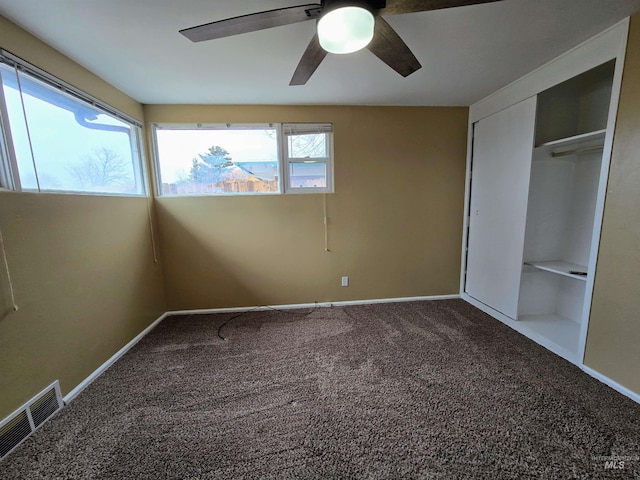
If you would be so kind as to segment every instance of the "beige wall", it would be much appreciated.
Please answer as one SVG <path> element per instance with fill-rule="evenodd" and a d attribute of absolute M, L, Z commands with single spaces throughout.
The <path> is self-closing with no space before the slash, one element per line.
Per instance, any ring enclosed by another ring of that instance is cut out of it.
<path fill-rule="evenodd" d="M 640 233 L 640 14 L 632 17 L 619 107 L 605 208 L 601 240 L 585 356 L 585 364 L 635 392 L 640 393 Z"/>
<path fill-rule="evenodd" d="M 335 193 L 326 195 L 329 223 L 329 252 L 324 252 L 323 198 L 321 194 L 295 195 L 173 198 L 163 197 L 158 200 L 158 213 L 168 306 L 171 310 L 273 304 L 281 304 L 451 294 L 459 293 L 459 284 L 468 108 L 455 108 L 311 106 L 286 107 L 264 106 L 157 106 L 145 106 L 146 122 L 218 122 L 222 123 L 299 122 L 334 122 Z M 350 276 L 350 287 L 339 286 L 342 275 Z"/>
<path fill-rule="evenodd" d="M 60 380 L 63 393 L 67 393 L 165 311 L 161 268 L 153 260 L 146 198 L 106 197 L 58 194 L 14 193 L 0 191 L 0 228 L 3 235 L 18 311 L 11 311 L 9 284 L 2 266 L 0 274 L 0 420 L 56 379 Z M 142 106 L 0 16 L 0 46 L 72 84 L 138 118 L 142 118 Z"/>

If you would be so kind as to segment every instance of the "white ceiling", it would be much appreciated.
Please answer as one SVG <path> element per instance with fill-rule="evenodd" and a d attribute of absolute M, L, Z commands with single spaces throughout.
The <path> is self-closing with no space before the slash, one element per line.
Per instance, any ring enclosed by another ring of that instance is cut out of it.
<path fill-rule="evenodd" d="M 194 44 L 178 33 L 179 29 L 243 14 L 313 2 L 306 0 L 0 0 L 0 13 L 142 103 L 225 104 L 469 105 L 640 9 L 640 0 L 505 0 L 495 3 L 435 11 L 385 17 L 407 43 L 424 67 L 406 79 L 400 76 L 366 50 L 344 56 L 328 55 L 306 86 L 289 87 L 289 80 L 314 31 L 313 21 Z"/>

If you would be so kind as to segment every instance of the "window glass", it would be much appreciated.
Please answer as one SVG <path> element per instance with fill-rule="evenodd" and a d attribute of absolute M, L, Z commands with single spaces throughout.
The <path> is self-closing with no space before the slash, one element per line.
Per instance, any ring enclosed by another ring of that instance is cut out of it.
<path fill-rule="evenodd" d="M 22 105 L 18 88 L 17 71 L 12 67 L 0 64 L 0 74 L 2 78 L 3 89 L 5 104 L 8 114 L 11 114 L 9 120 L 9 126 L 14 146 L 14 151 L 20 176 L 21 184 L 27 189 L 37 189 L 37 185 L 34 165 L 29 144 L 28 132 L 24 116 L 22 113 Z"/>
<path fill-rule="evenodd" d="M 289 187 L 294 189 L 303 188 L 326 188 L 327 184 L 327 170 L 325 162 L 298 162 L 289 164 Z"/>
<path fill-rule="evenodd" d="M 290 134 L 287 136 L 288 140 L 288 147 L 289 157 L 294 158 L 323 158 L 328 157 L 326 133 L 312 133 L 310 134 Z"/>
<path fill-rule="evenodd" d="M 125 122 L 30 75 L 5 65 L 0 65 L 3 91 L 21 190 L 36 190 L 120 194 L 144 194 L 140 163 L 138 127 Z"/>
<path fill-rule="evenodd" d="M 286 191 L 293 193 L 333 192 L 332 165 L 333 161 L 332 154 L 332 124 L 285 124 L 282 129 L 285 137 Z"/>
<path fill-rule="evenodd" d="M 268 126 L 225 126 L 193 129 L 162 126 L 155 129 L 157 156 L 159 171 L 159 192 L 163 195 L 216 194 L 234 194 L 271 193 L 280 191 L 277 132 L 276 128 Z"/>

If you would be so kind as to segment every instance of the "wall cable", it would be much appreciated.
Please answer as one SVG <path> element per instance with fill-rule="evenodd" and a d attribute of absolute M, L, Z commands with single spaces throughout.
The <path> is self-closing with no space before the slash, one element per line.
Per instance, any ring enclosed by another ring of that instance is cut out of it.
<path fill-rule="evenodd" d="M 147 209 L 149 224 L 150 235 L 152 250 L 153 260 L 156 265 L 158 262 L 156 247 L 155 236 L 152 214 L 151 209 L 151 203 L 153 198 L 150 194 L 146 199 Z"/>
<path fill-rule="evenodd" d="M 226 319 L 223 323 L 218 326 L 217 331 L 217 336 L 221 339 L 227 341 L 229 337 L 224 337 L 221 333 L 222 329 L 227 325 L 233 320 L 247 314 L 254 312 L 258 310 L 273 311 L 282 313 L 290 315 L 298 315 L 307 316 L 311 314 L 317 310 L 321 306 L 315 300 L 313 308 L 302 312 L 294 310 L 295 311 L 290 311 L 269 306 L 265 305 L 261 305 L 238 313 Z"/>
<path fill-rule="evenodd" d="M 12 311 L 17 311 L 18 307 L 15 300 L 15 296 L 11 277 L 8 262 L 6 253 L 4 240 L 3 238 L 1 228 L 0 231 L 0 247 L 2 254 L 4 267 L 9 286 L 12 306 Z"/>
<path fill-rule="evenodd" d="M 328 228 L 327 205 L 326 193 L 323 193 L 323 212 L 324 234 L 324 248 L 325 252 L 330 252 L 329 247 Z"/>

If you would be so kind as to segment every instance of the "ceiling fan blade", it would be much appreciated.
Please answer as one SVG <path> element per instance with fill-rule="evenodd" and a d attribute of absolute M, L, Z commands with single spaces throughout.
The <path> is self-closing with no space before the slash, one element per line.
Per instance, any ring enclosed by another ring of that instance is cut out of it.
<path fill-rule="evenodd" d="M 181 30 L 179 32 L 192 41 L 197 42 L 226 37 L 284 25 L 296 23 L 317 18 L 321 10 L 321 4 L 308 4 L 278 9 L 250 14 L 213 22 Z"/>
<path fill-rule="evenodd" d="M 386 7 L 379 10 L 380 14 L 385 15 L 399 14 L 434 10 L 457 7 L 501 1 L 502 0 L 386 0 Z"/>
<path fill-rule="evenodd" d="M 367 48 L 381 60 L 402 76 L 406 77 L 422 67 L 418 60 L 397 33 L 382 17 L 378 16 L 376 19 L 374 36 Z"/>
<path fill-rule="evenodd" d="M 305 85 L 315 71 L 326 56 L 327 53 L 320 45 L 317 33 L 316 33 L 307 47 L 294 73 L 289 85 L 292 86 L 301 85 Z"/>

